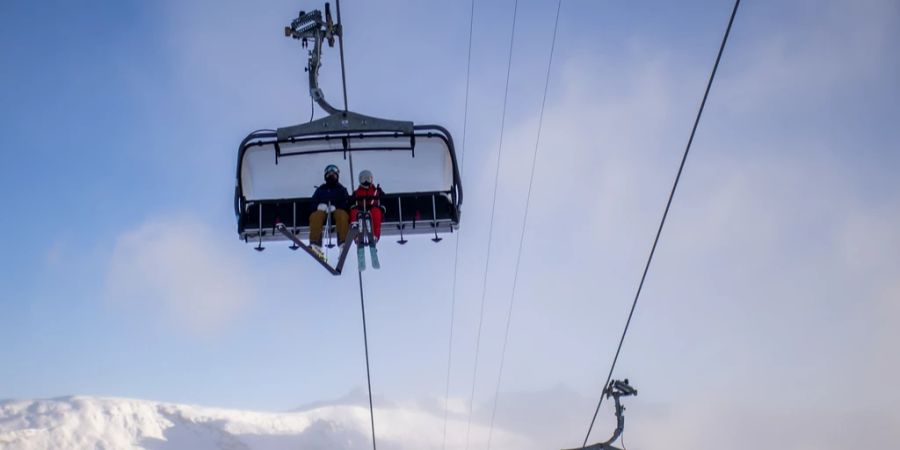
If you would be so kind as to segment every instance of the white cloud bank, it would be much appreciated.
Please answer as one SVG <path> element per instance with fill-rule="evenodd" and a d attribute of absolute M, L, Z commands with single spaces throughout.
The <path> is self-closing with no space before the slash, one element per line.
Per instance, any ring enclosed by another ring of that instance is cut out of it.
<path fill-rule="evenodd" d="M 897 196 L 891 195 L 883 209 L 872 208 L 877 189 L 860 173 L 847 170 L 844 157 L 857 152 L 831 134 L 852 117 L 833 109 L 834 94 L 880 73 L 897 15 L 894 3 L 872 1 L 859 10 L 834 1 L 825 15 L 816 15 L 812 37 L 782 31 L 759 38 L 761 45 L 735 43 L 729 48 L 667 229 L 621 367 L 624 374 L 638 374 L 643 395 L 630 403 L 628 440 L 637 448 L 758 448 L 762 442 L 790 448 L 882 448 L 899 438 L 896 402 L 900 394 L 893 380 L 900 369 L 896 351 L 899 295 Z M 657 55 L 599 83 L 582 67 L 567 67 L 553 82 L 566 88 L 548 107 L 542 150 L 527 238 L 525 261 L 542 260 L 540 276 L 526 278 L 517 308 L 506 380 L 536 387 L 561 379 L 581 390 L 603 373 L 608 359 L 594 347 L 618 338 L 618 325 L 664 201 L 708 67 L 678 68 L 676 58 Z M 584 413 L 569 430 L 560 422 L 542 431 L 541 443 L 579 440 L 592 404 L 519 401 L 504 391 L 497 423 L 516 423 L 505 428 L 534 431 L 540 414 Z M 521 202 L 529 160 L 505 149 L 500 196 Z M 304 432 L 343 440 L 349 447 L 366 444 L 364 427 L 352 432 L 333 420 Z M 532 148 L 535 119 L 507 132 L 508 148 Z M 147 226 L 121 238 L 117 249 L 139 247 Z M 573 211 L 582 219 L 560 236 L 559 221 Z M 498 260 L 515 249 L 516 232 L 508 244 L 498 239 Z M 605 438 L 610 418 L 605 410 L 595 436 Z M 344 408 L 344 414 L 365 421 L 365 409 Z M 165 285 L 179 298 L 185 283 L 165 281 Z M 517 230 L 520 217 L 509 213 L 509 223 L 497 228 Z M 587 186 L 591 188 L 589 203 L 571 196 Z M 602 354 L 589 361 L 573 361 L 572 354 Z M 440 427 L 421 428 L 422 436 L 440 436 Z M 736 38 L 754 33 L 746 24 L 738 24 Z M 534 364 L 571 371 L 534 370 Z M 831 106 L 814 115 L 818 100 Z M 848 380 L 861 381 L 844 396 Z M 492 392 L 492 384 L 479 384 L 479 392 Z M 577 239 L 584 235 L 597 236 L 586 244 Z M 860 431 L 859 436 L 839 431 L 843 428 Z M 493 384 L 494 371 L 482 370 Z M 383 421 L 388 429 L 403 422 Z M 613 86 L 598 93 L 594 86 Z"/>
<path fill-rule="evenodd" d="M 240 259 L 223 248 L 221 237 L 205 224 L 189 217 L 150 221 L 117 237 L 110 264 L 107 281 L 108 295 L 114 302 L 162 312 L 179 324 L 199 333 L 215 332 L 237 316 L 252 297 L 252 291 L 247 279 L 245 264 Z"/>
<path fill-rule="evenodd" d="M 643 395 L 629 402 L 628 442 L 636 448 L 748 449 L 774 445 L 785 448 L 886 448 L 900 436 L 897 341 L 900 321 L 900 197 L 896 181 L 883 183 L 883 168 L 896 159 L 895 142 L 875 139 L 882 118 L 874 114 L 856 136 L 849 93 L 866 94 L 860 87 L 884 74 L 895 61 L 897 2 L 865 2 L 865 6 L 830 1 L 823 9 L 803 13 L 804 27 L 759 34 L 760 21 L 748 25 L 741 15 L 726 53 L 631 330 L 616 375 L 631 376 Z M 544 386 L 561 378 L 581 392 L 605 373 L 654 234 L 709 68 L 678 67 L 678 60 L 663 53 L 638 57 L 633 65 L 605 63 L 619 70 L 608 75 L 583 61 L 566 64 L 552 82 L 532 200 L 522 270 L 537 270 L 521 278 L 502 386 Z M 537 117 L 506 130 L 499 196 L 503 211 L 496 228 L 515 230 L 509 236 L 495 235 L 495 255 L 514 255 L 527 185 Z M 585 414 L 567 436 L 562 423 L 546 431 L 562 446 L 580 443 L 592 405 L 530 402 L 527 411 L 501 391 L 498 421 L 528 421 L 546 411 L 566 413 L 576 408 Z M 485 362 L 499 352 L 502 334 L 486 328 L 481 350 Z M 491 284 L 511 286 L 511 271 L 493 267 Z M 607 437 L 610 415 L 602 411 L 593 441 Z M 493 392 L 495 369 L 488 367 L 479 392 Z M 486 151 L 486 184 L 493 180 L 493 163 Z M 484 323 L 503 323 L 503 310 Z M 534 370 L 537 366 L 566 368 L 560 371 Z M 503 295 L 491 300 L 506 307 Z"/>
<path fill-rule="evenodd" d="M 324 406 L 301 412 L 281 413 L 252 412 L 209 408 L 124 399 L 84 397 L 68 397 L 55 399 L 0 402 L 0 449 L 72 449 L 97 448 L 165 450 L 176 449 L 206 450 L 326 449 L 371 449 L 369 408 L 358 406 Z M 442 418 L 417 409 L 407 408 L 376 408 L 376 437 L 379 448 L 421 450 L 442 448 Z M 494 430 L 494 449 L 527 449 L 528 441 L 522 437 L 500 430 Z M 463 448 L 465 436 L 461 434 L 448 435 L 447 449 Z M 473 432 L 484 433 L 483 427 L 473 425 Z M 451 426 L 459 428 L 465 425 L 452 422 Z"/>

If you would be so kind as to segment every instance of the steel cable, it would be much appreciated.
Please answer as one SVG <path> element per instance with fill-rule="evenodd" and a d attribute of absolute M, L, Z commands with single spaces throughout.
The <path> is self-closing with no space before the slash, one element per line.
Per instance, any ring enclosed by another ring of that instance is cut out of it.
<path fill-rule="evenodd" d="M 367 381 L 368 398 L 369 402 L 371 431 L 373 450 L 377 450 L 376 444 L 373 401 L 371 383 L 371 372 L 368 345 L 366 317 L 364 298 L 364 289 L 362 275 L 362 271 L 358 269 L 358 278 L 362 320 Z M 348 99 L 346 83 L 346 75 L 343 40 L 343 30 L 341 16 L 340 0 L 336 0 L 337 23 L 341 30 L 338 36 L 341 68 L 342 85 L 343 89 L 344 111 L 348 112 Z M 355 188 L 355 180 L 353 176 L 352 151 L 350 153 L 349 159 L 351 171 L 351 187 Z"/>
<path fill-rule="evenodd" d="M 484 269 L 484 275 L 481 296 L 481 301 L 475 351 L 471 390 L 469 400 L 469 407 L 466 432 L 466 444 L 464 448 L 468 449 L 471 427 L 472 414 L 476 384 L 480 349 L 480 344 L 483 325 L 485 300 L 491 252 L 491 246 L 493 234 L 497 193 L 502 157 L 502 151 L 509 90 L 509 85 L 511 70 L 511 62 L 513 51 L 517 17 L 518 0 L 515 0 L 514 5 L 508 56 L 508 61 L 505 85 L 498 146 L 497 161 L 492 198 L 492 202 L 489 225 L 489 231 Z"/>
<path fill-rule="evenodd" d="M 376 448 L 373 401 L 372 395 L 370 369 L 369 354 L 368 348 L 367 331 L 364 297 L 364 293 L 362 275 L 362 271 L 358 270 L 359 287 L 361 310 L 363 330 L 366 367 L 367 383 L 370 412 L 371 429 L 373 450 L 377 449 Z"/>
<path fill-rule="evenodd" d="M 542 100 L 540 107 L 538 127 L 532 159 L 528 188 L 520 233 L 520 237 L 514 269 L 513 287 L 507 313 L 504 338 L 502 348 L 497 381 L 495 391 L 488 434 L 487 449 L 491 449 L 492 434 L 502 378 L 515 298 L 518 286 L 518 277 L 531 198 L 537 159 L 543 125 L 544 113 L 549 87 L 550 77 L 557 36 L 562 0 L 558 0 L 555 22 L 549 55 Z"/>
<path fill-rule="evenodd" d="M 604 387 L 608 386 L 611 379 L 635 310 L 664 226 L 692 144 L 713 82 L 741 0 L 736 0 L 714 64 L 686 146 L 654 240 L 648 257 L 633 301 L 608 374 Z M 586 446 L 604 398 L 602 394 L 593 415 L 588 431 L 584 439 L 582 449 Z"/>
<path fill-rule="evenodd" d="M 444 415 L 442 439 L 442 448 L 446 449 L 446 437 L 449 406 L 449 398 L 450 380 L 452 361 L 453 336 L 455 317 L 455 311 L 456 293 L 458 270 L 458 261 L 460 241 L 460 230 L 457 229 L 454 254 L 454 267 L 452 280 L 450 314 L 448 345 L 447 367 L 445 393 L 444 400 Z M 475 0 L 472 0 L 470 10 L 470 20 L 465 93 L 464 108 L 463 132 L 460 163 L 460 173 L 463 172 L 464 166 L 467 132 L 470 80 L 470 75 L 473 34 L 474 14 Z"/>

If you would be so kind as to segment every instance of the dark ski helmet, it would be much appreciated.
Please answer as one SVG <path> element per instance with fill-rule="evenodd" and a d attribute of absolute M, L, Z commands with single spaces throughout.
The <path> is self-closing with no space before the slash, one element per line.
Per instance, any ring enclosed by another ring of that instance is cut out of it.
<path fill-rule="evenodd" d="M 365 184 L 371 184 L 374 182 L 374 178 L 372 172 L 368 170 L 364 170 L 360 172 L 359 177 L 359 183 L 364 185 Z"/>
<path fill-rule="evenodd" d="M 324 174 L 326 176 L 330 173 L 334 173 L 334 174 L 339 176 L 340 172 L 338 167 L 335 165 L 331 164 L 325 167 Z"/>

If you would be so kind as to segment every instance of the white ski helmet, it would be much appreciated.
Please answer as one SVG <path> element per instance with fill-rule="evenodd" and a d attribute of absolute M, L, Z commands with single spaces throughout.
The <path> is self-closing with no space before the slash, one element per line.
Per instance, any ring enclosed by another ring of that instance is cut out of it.
<path fill-rule="evenodd" d="M 364 184 L 368 183 L 370 184 L 374 183 L 374 178 L 372 172 L 368 170 L 364 170 L 360 172 L 359 177 L 359 182 L 360 184 Z"/>

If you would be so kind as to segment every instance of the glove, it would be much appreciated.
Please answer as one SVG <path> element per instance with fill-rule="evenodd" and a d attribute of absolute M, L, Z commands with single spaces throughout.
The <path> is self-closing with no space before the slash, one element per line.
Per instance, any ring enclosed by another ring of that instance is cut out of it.
<path fill-rule="evenodd" d="M 324 212 L 328 212 L 328 206 L 324 203 L 320 203 L 317 207 L 318 210 Z"/>
<path fill-rule="evenodd" d="M 336 209 L 336 207 L 332 205 L 330 206 L 328 206 L 328 211 L 329 213 L 333 213 Z"/>

